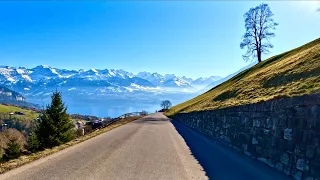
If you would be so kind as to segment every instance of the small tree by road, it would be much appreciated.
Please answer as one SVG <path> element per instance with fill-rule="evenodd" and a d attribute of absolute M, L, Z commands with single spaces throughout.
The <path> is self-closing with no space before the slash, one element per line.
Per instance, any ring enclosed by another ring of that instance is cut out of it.
<path fill-rule="evenodd" d="M 0 153 L 0 158 L 1 156 L 3 160 L 8 161 L 8 160 L 18 158 L 21 154 L 22 150 L 23 150 L 26 143 L 26 141 L 24 135 L 16 129 L 10 128 L 11 129 L 6 129 L 6 130 L 0 133 L 0 146 L 3 146 L 1 147 L 3 149 L 1 155 Z M 3 153 L 3 157 L 2 155 Z"/>
<path fill-rule="evenodd" d="M 71 119 L 67 113 L 67 109 L 62 101 L 61 93 L 56 90 L 51 97 L 52 101 L 50 105 L 47 105 L 46 109 L 42 113 L 40 116 L 40 121 L 38 127 L 36 131 L 37 136 L 40 143 L 40 148 L 49 148 L 60 145 L 69 141 L 74 138 L 74 126 Z"/>
<path fill-rule="evenodd" d="M 262 62 L 262 54 L 268 53 L 270 49 L 274 46 L 268 41 L 275 36 L 274 30 L 278 23 L 275 23 L 273 17 L 274 15 L 268 5 L 263 3 L 256 7 L 252 8 L 244 15 L 245 21 L 245 27 L 246 31 L 242 38 L 242 41 L 240 45 L 241 49 L 246 48 L 246 52 L 243 56 L 243 59 L 247 61 L 252 57 L 257 58 L 258 62 Z"/>
<path fill-rule="evenodd" d="M 163 102 L 162 100 L 160 107 L 161 105 L 161 108 L 165 110 L 169 109 L 172 105 L 170 101 L 168 100 L 164 100 Z"/>

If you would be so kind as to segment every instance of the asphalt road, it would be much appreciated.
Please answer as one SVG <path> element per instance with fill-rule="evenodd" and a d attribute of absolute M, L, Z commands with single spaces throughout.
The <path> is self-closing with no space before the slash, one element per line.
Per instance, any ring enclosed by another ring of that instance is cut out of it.
<path fill-rule="evenodd" d="M 167 180 L 182 179 L 207 179 L 204 172 L 193 156 L 190 155 L 190 152 L 184 141 L 167 118 L 161 114 L 157 113 L 143 118 L 112 130 L 96 137 L 47 157 L 0 175 L 0 179 L 17 180 L 108 180 L 140 180 L 167 179 Z"/>
<path fill-rule="evenodd" d="M 117 128 L 101 135 L 47 157 L 0 175 L 0 179 L 15 180 L 86 180 L 94 179 L 97 180 L 132 180 L 150 180 L 159 179 L 168 180 L 191 179 L 203 179 L 234 180 L 248 179 L 252 180 L 287 179 L 287 177 L 279 173 L 275 170 L 263 164 L 221 145 L 215 143 L 208 138 L 197 132 L 178 123 L 169 121 L 164 115 L 157 113 L 138 120 Z"/>

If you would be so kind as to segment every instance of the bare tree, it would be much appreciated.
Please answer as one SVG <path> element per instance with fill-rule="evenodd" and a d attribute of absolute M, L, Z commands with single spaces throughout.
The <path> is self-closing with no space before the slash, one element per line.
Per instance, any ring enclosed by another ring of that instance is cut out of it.
<path fill-rule="evenodd" d="M 168 100 L 164 100 L 166 101 L 162 101 L 160 107 L 161 105 L 161 108 L 166 110 L 170 108 L 172 105 L 170 101 Z"/>
<path fill-rule="evenodd" d="M 268 41 L 276 34 L 273 32 L 278 24 L 274 22 L 273 15 L 274 15 L 268 5 L 263 3 L 256 7 L 252 8 L 244 15 L 245 21 L 245 27 L 246 31 L 242 38 L 242 41 L 240 45 L 241 49 L 247 48 L 245 55 L 243 55 L 243 59 L 247 61 L 252 57 L 258 59 L 258 63 L 262 61 L 261 55 L 264 53 L 268 53 L 270 48 L 273 48 L 273 45 Z"/>

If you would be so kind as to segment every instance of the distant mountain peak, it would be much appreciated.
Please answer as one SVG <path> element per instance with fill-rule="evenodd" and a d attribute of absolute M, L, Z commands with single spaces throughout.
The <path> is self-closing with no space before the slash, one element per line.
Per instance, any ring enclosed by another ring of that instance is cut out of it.
<path fill-rule="evenodd" d="M 96 69 L 92 68 L 89 70 L 96 73 L 98 73 L 98 71 Z"/>
<path fill-rule="evenodd" d="M 0 84 L 7 84 L 17 89 L 21 89 L 21 92 L 26 92 L 26 88 L 31 94 L 34 90 L 41 91 L 41 88 L 49 89 L 51 87 L 68 87 L 69 90 L 73 88 L 82 89 L 77 86 L 104 88 L 107 87 L 114 90 L 121 88 L 130 86 L 131 84 L 135 84 L 135 87 L 149 87 L 172 88 L 183 89 L 196 87 L 194 86 L 204 87 L 217 79 L 217 76 L 212 76 L 208 78 L 199 78 L 194 80 L 185 76 L 178 76 L 174 74 L 165 74 L 163 75 L 156 72 L 149 72 L 145 71 L 134 74 L 121 69 L 105 69 L 103 70 L 92 68 L 88 70 L 71 70 L 55 68 L 48 65 L 40 65 L 30 69 L 24 67 L 14 68 L 16 67 L 2 66 L 0 68 Z M 142 90 L 147 88 L 137 88 Z"/>
<path fill-rule="evenodd" d="M 35 67 L 32 69 L 43 68 L 52 68 L 48 65 L 39 65 Z"/>

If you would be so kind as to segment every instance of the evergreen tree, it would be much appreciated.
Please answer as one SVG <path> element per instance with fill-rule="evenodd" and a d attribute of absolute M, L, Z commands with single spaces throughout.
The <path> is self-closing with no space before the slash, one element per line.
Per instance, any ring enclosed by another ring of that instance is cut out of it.
<path fill-rule="evenodd" d="M 7 147 L 4 151 L 3 159 L 6 161 L 11 160 L 9 159 L 14 159 L 18 158 L 21 154 L 21 147 L 19 143 L 15 141 L 11 140 L 10 140 L 7 145 Z"/>
<path fill-rule="evenodd" d="M 4 149 L 3 160 L 8 161 L 8 160 L 17 158 L 20 156 L 23 149 L 25 145 L 26 144 L 24 135 L 22 133 L 15 129 L 14 129 L 11 128 L 4 131 L 2 136 L 5 138 L 4 140 L 6 144 L 5 143 Z"/>
<path fill-rule="evenodd" d="M 32 152 L 34 152 L 38 151 L 40 147 L 40 143 L 37 135 L 36 132 L 38 125 L 37 127 L 37 122 L 35 122 L 30 126 L 30 130 L 29 135 L 27 141 L 27 149 Z"/>
<path fill-rule="evenodd" d="M 74 138 L 74 126 L 72 122 L 67 113 L 67 109 L 62 101 L 61 93 L 56 90 L 51 97 L 52 100 L 50 105 L 47 105 L 46 109 L 42 113 L 39 118 L 40 118 L 39 125 L 37 129 L 37 134 L 40 144 L 42 148 L 51 148 L 55 146 L 60 145 L 69 141 Z"/>
<path fill-rule="evenodd" d="M 33 131 L 31 132 L 30 132 L 27 142 L 27 149 L 32 152 L 36 152 L 38 151 L 40 147 L 40 143 L 36 133 Z"/>

